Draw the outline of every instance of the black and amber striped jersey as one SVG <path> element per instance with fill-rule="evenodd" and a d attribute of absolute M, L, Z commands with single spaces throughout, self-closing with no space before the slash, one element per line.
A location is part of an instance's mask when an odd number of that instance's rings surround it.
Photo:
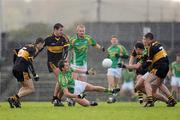
<path fill-rule="evenodd" d="M 45 45 L 47 48 L 48 63 L 50 60 L 51 62 L 56 61 L 58 61 L 64 57 L 63 55 L 64 49 L 66 52 L 68 48 L 67 47 L 68 43 L 69 45 L 69 40 L 67 36 L 64 34 L 62 36 L 58 36 L 58 37 L 53 34 L 52 34 L 46 38 L 45 41 Z"/>
<path fill-rule="evenodd" d="M 133 51 L 132 49 L 131 56 L 134 56 L 132 57 L 136 58 L 136 63 L 140 62 L 142 65 L 139 69 L 136 70 L 136 74 L 144 75 L 148 70 L 148 68 L 146 64 L 147 54 L 147 48 L 145 48 L 142 54 L 137 54 L 134 48 Z"/>
<path fill-rule="evenodd" d="M 134 48 L 131 53 L 131 57 L 132 55 L 135 59 L 136 57 L 136 63 L 138 63 L 141 59 L 142 55 L 138 55 L 135 50 Z"/>
<path fill-rule="evenodd" d="M 21 71 L 25 70 L 25 69 L 27 70 L 32 61 L 32 60 L 36 54 L 38 50 L 37 50 L 33 44 L 30 44 L 26 45 L 20 49 L 15 49 L 14 51 L 15 55 L 13 55 L 17 57 L 14 58 L 14 69 Z"/>
<path fill-rule="evenodd" d="M 165 50 L 161 44 L 159 42 L 155 41 L 156 42 L 153 42 L 150 46 L 148 50 L 148 62 L 150 62 L 152 66 L 158 64 L 160 62 L 164 62 L 162 61 L 167 62 L 169 63 L 169 62 L 166 50 Z"/>

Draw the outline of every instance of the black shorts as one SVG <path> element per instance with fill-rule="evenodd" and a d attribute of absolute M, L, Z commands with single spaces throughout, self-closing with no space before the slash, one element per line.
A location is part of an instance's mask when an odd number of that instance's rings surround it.
<path fill-rule="evenodd" d="M 31 79 L 30 76 L 29 72 L 27 71 L 29 70 L 25 71 L 27 70 L 23 71 L 18 71 L 14 69 L 13 68 L 12 72 L 14 76 L 17 80 L 19 82 L 23 82 L 23 81 Z"/>
<path fill-rule="evenodd" d="M 53 70 L 54 68 L 58 68 L 58 62 L 60 61 L 48 61 L 47 63 L 48 69 L 50 73 L 54 71 Z M 51 64 L 51 65 L 50 66 L 50 64 Z"/>
<path fill-rule="evenodd" d="M 160 78 L 164 79 L 166 76 L 169 70 L 169 63 L 167 62 L 161 62 L 163 63 L 159 63 L 155 65 L 154 65 L 151 71 L 151 73 L 155 75 Z"/>

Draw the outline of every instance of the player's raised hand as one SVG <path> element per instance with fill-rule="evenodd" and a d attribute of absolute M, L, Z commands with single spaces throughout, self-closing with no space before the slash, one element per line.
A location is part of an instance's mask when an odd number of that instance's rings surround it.
<path fill-rule="evenodd" d="M 94 68 L 90 68 L 86 73 L 86 74 L 91 75 L 96 75 L 96 72 Z"/>

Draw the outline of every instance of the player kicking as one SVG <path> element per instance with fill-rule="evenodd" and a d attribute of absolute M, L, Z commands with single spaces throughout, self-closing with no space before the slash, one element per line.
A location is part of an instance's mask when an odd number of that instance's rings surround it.
<path fill-rule="evenodd" d="M 119 83 L 123 81 L 121 81 L 121 76 L 122 68 L 119 68 L 118 65 L 119 62 L 122 62 L 122 58 L 128 58 L 128 53 L 124 46 L 118 43 L 118 37 L 114 35 L 111 38 L 111 46 L 107 49 L 108 57 L 109 58 L 112 60 L 112 66 L 109 68 L 108 69 L 107 75 L 108 85 L 108 89 L 112 90 L 113 89 L 119 87 Z M 118 95 L 114 94 L 113 96 L 108 98 L 107 103 L 112 103 L 116 102 L 116 96 Z"/>
<path fill-rule="evenodd" d="M 92 103 L 86 99 L 84 94 L 83 93 L 87 91 L 91 91 L 102 92 L 110 93 L 114 94 L 119 92 L 121 90 L 118 88 L 111 90 L 109 90 L 106 88 L 99 86 L 95 86 L 86 82 L 79 81 L 72 78 L 72 72 L 84 73 L 85 74 L 91 74 L 95 73 L 93 71 L 89 71 L 78 69 L 74 69 L 70 68 L 69 63 L 67 61 L 61 60 L 59 63 L 59 67 L 60 71 L 58 77 L 60 88 L 62 88 L 63 92 L 66 97 L 71 98 L 78 103 L 83 106 L 94 106 L 98 104 L 96 103 Z"/>
<path fill-rule="evenodd" d="M 17 80 L 17 81 L 21 83 L 21 87 L 18 92 L 18 93 L 13 96 L 9 97 L 8 100 L 10 107 L 12 108 L 17 107 L 15 108 L 20 108 L 21 106 L 20 101 L 19 101 L 21 97 L 26 96 L 30 94 L 35 91 L 34 85 L 32 79 L 30 77 L 30 73 L 29 75 L 28 69 L 32 72 L 33 76 L 36 81 L 39 79 L 38 75 L 35 73 L 34 68 L 32 62 L 33 59 L 39 52 L 43 47 L 44 45 L 44 40 L 42 38 L 38 38 L 37 40 L 36 38 L 35 44 L 30 44 L 26 45 L 19 50 L 16 50 L 16 54 L 14 58 L 14 64 L 13 69 L 12 71 L 14 76 Z"/>

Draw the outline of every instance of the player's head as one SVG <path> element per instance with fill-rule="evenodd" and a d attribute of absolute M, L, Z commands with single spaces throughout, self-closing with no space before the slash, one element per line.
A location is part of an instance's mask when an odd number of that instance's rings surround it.
<path fill-rule="evenodd" d="M 56 23 L 53 28 L 55 30 L 53 31 L 56 36 L 61 36 L 64 32 L 64 26 L 60 23 Z"/>
<path fill-rule="evenodd" d="M 44 39 L 40 37 L 35 40 L 35 45 L 38 49 L 39 50 L 43 48 L 45 43 Z"/>
<path fill-rule="evenodd" d="M 60 60 L 58 64 L 59 69 L 62 71 L 67 71 L 69 68 L 69 63 L 65 60 Z"/>
<path fill-rule="evenodd" d="M 85 26 L 82 24 L 78 25 L 77 24 L 76 30 L 78 37 L 84 37 L 85 33 Z"/>
<path fill-rule="evenodd" d="M 179 62 L 180 62 L 180 53 L 176 54 L 176 61 Z"/>
<path fill-rule="evenodd" d="M 116 35 L 112 35 L 111 40 L 111 44 L 118 44 L 118 37 Z"/>
<path fill-rule="evenodd" d="M 147 43 L 149 46 L 153 41 L 154 39 L 154 35 L 153 34 L 149 32 L 150 33 L 145 34 L 144 36 L 144 40 L 148 42 Z"/>
<path fill-rule="evenodd" d="M 143 43 L 139 42 L 137 42 L 134 47 L 135 50 L 138 55 L 141 55 L 144 49 L 144 47 Z"/>

